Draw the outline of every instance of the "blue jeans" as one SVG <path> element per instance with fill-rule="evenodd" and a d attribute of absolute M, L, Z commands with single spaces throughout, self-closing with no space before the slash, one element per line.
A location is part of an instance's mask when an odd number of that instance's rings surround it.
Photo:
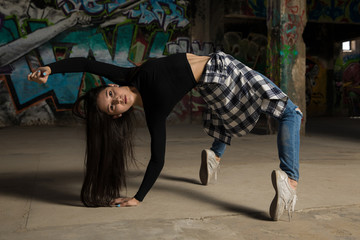
<path fill-rule="evenodd" d="M 279 123 L 279 129 L 277 138 L 278 152 L 279 157 L 280 161 L 280 168 L 292 179 L 298 181 L 299 179 L 299 157 L 300 135 L 300 126 L 302 117 L 302 113 L 294 103 L 289 99 L 288 99 L 286 107 L 281 117 L 282 118 L 277 119 Z M 216 139 L 215 139 L 212 145 L 211 150 L 219 157 L 223 156 L 226 146 L 226 144 Z"/>

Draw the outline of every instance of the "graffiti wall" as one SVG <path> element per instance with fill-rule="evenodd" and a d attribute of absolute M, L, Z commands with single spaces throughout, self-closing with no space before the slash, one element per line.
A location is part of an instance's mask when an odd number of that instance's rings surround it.
<path fill-rule="evenodd" d="M 329 22 L 352 23 L 360 23 L 360 1 L 356 0 L 355 1 L 333 0 L 306 0 L 306 10 L 308 17 L 308 21 Z M 225 6 L 225 14 L 236 14 L 249 16 L 254 17 L 262 18 L 266 18 L 266 12 L 267 0 L 249 0 L 245 1 L 233 0 L 227 0 Z"/>
<path fill-rule="evenodd" d="M 77 57 L 84 57 L 124 67 L 132 67 L 149 58 L 156 58 L 179 52 L 193 52 L 202 55 L 213 51 L 213 45 L 208 43 L 190 42 L 189 33 L 190 24 L 186 13 L 188 1 L 182 0 L 112 0 L 107 1 L 85 0 L 18 0 L 16 1 L 0 1 L 0 126 L 19 125 L 50 124 L 67 122 L 72 120 L 70 110 L 72 105 L 79 95 L 93 87 L 108 83 L 110 80 L 88 73 L 68 73 L 51 75 L 47 84 L 40 85 L 27 81 L 27 74 L 40 66 L 66 58 Z M 191 114 L 192 109 L 197 115 L 202 103 L 195 91 L 186 97 L 178 104 L 169 118 L 172 121 L 185 121 Z"/>
<path fill-rule="evenodd" d="M 233 0 L 227 0 L 225 6 L 225 14 L 236 14 L 249 16 L 253 17 L 266 18 L 266 7 L 267 1 L 261 0 L 249 0 L 245 1 Z"/>
<path fill-rule="evenodd" d="M 285 92 L 293 99 L 296 101 L 295 97 L 297 96 L 294 82 L 296 78 L 293 74 L 294 67 L 299 57 L 299 50 L 301 53 L 302 41 L 302 34 L 305 26 L 306 18 L 306 11 L 304 6 L 299 5 L 299 2 L 288 0 L 281 2 L 274 1 L 269 3 L 268 10 L 267 23 L 269 28 L 268 39 L 270 39 L 267 49 L 268 58 L 267 59 L 268 67 L 267 72 L 271 79 Z"/>
<path fill-rule="evenodd" d="M 335 89 L 336 93 L 335 104 L 335 109 L 339 114 L 343 114 L 352 117 L 360 117 L 360 52 L 355 53 L 343 54 L 336 60 L 335 73 Z"/>
<path fill-rule="evenodd" d="M 320 59 L 316 57 L 312 57 L 308 56 L 306 60 L 306 101 L 307 113 L 311 116 L 320 116 L 325 114 L 327 109 L 327 73 L 326 64 Z"/>
<path fill-rule="evenodd" d="M 266 70 L 266 57 L 267 37 L 266 35 L 254 32 L 250 32 L 247 36 L 242 32 L 229 31 L 224 34 L 223 44 L 223 48 L 225 52 L 230 54 L 248 66 L 264 74 L 265 74 Z"/>
<path fill-rule="evenodd" d="M 360 1 L 354 0 L 356 1 L 332 0 L 322 0 L 318 1 L 310 0 L 306 0 L 307 4 L 308 20 L 310 21 L 327 22 L 350 23 L 360 23 Z"/>

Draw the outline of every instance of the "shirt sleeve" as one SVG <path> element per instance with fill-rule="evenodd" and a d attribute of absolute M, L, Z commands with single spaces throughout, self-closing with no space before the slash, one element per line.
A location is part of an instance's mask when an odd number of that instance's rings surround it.
<path fill-rule="evenodd" d="M 159 120 L 152 120 L 148 121 L 148 127 L 150 132 L 151 140 L 151 158 L 148 165 L 141 185 L 136 195 L 134 196 L 137 200 L 142 201 L 153 185 L 156 181 L 160 174 L 163 168 L 164 164 L 165 153 L 166 143 L 166 118 Z"/>
<path fill-rule="evenodd" d="M 81 57 L 74 58 L 68 58 L 46 65 L 51 68 L 51 74 L 61 73 L 82 72 L 87 72 L 102 76 L 107 78 L 116 83 L 121 84 L 126 84 L 128 83 L 127 79 L 135 68 L 127 68 L 121 67 L 111 64 L 96 61 Z"/>

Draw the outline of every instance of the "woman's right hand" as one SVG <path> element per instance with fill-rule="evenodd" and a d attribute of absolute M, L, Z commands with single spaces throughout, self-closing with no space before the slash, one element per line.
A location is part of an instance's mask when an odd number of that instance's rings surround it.
<path fill-rule="evenodd" d="M 112 199 L 114 200 L 110 202 L 110 206 L 114 206 L 113 207 L 123 204 L 123 203 L 128 201 L 132 199 L 133 198 L 127 197 L 119 197 L 121 198 Z"/>
<path fill-rule="evenodd" d="M 28 75 L 28 79 L 29 81 L 33 81 L 37 83 L 42 84 L 46 83 L 48 79 L 48 77 L 51 73 L 51 71 L 50 67 L 46 66 L 44 67 L 40 67 L 33 72 L 29 74 Z"/>

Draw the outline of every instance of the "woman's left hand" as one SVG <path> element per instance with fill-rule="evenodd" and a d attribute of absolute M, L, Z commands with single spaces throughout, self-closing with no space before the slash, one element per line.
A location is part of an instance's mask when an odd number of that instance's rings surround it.
<path fill-rule="evenodd" d="M 140 203 L 141 202 L 134 198 L 116 198 L 118 199 L 114 199 L 114 202 L 113 200 L 112 205 L 114 205 L 118 207 L 131 207 L 138 206 Z"/>

